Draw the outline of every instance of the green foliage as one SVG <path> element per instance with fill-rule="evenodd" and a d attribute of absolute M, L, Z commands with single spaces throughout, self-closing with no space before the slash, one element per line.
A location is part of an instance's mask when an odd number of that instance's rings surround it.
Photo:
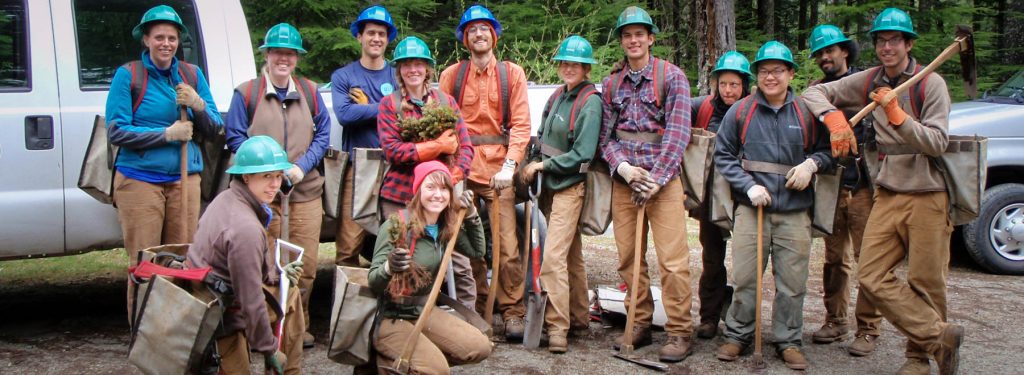
<path fill-rule="evenodd" d="M 400 135 L 403 140 L 407 142 L 421 142 L 436 139 L 446 130 L 453 130 L 458 119 L 452 107 L 440 105 L 437 101 L 432 100 L 423 106 L 423 116 L 419 118 L 408 117 L 404 117 L 399 121 Z"/>

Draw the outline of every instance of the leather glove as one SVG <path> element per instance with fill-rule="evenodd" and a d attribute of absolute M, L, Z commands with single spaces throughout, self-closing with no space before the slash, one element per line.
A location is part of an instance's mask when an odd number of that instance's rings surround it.
<path fill-rule="evenodd" d="M 490 186 L 492 189 L 501 190 L 511 187 L 516 165 L 515 161 L 510 159 L 506 159 L 502 166 L 501 170 L 493 176 L 490 182 Z"/>
<path fill-rule="evenodd" d="M 459 142 L 454 130 L 450 129 L 445 131 L 436 139 L 440 143 L 441 149 L 441 153 L 444 154 L 454 155 L 458 150 L 459 146 Z"/>
<path fill-rule="evenodd" d="M 754 206 L 767 206 L 771 204 L 771 198 L 767 190 L 764 186 L 756 185 L 748 189 L 747 193 L 748 197 L 751 201 Z"/>
<path fill-rule="evenodd" d="M 460 168 L 456 166 L 451 168 L 450 167 L 450 172 L 452 175 L 452 182 L 453 184 L 457 184 L 463 180 L 465 176 L 461 168 Z"/>
<path fill-rule="evenodd" d="M 441 154 L 454 154 L 458 149 L 458 139 L 455 135 L 453 130 L 449 129 L 442 133 L 437 139 L 421 142 L 415 144 L 417 154 L 420 161 L 436 160 Z"/>
<path fill-rule="evenodd" d="M 476 216 L 478 213 L 476 208 L 473 202 L 474 195 L 472 191 L 467 190 L 462 193 L 459 199 L 459 203 L 462 208 L 467 210 L 465 216 L 467 218 Z"/>
<path fill-rule="evenodd" d="M 165 140 L 169 142 L 176 141 L 188 141 L 192 139 L 193 131 L 193 123 L 190 121 L 183 121 L 179 120 L 174 122 L 171 126 L 165 128 Z"/>
<path fill-rule="evenodd" d="M 179 83 L 176 87 L 176 104 L 186 106 L 190 108 L 194 111 L 204 111 L 206 108 L 206 103 L 190 85 L 183 83 Z"/>
<path fill-rule="evenodd" d="M 286 276 L 292 285 L 298 285 L 299 279 L 302 273 L 303 262 L 301 260 L 297 260 L 292 262 L 285 265 L 284 270 Z"/>
<path fill-rule="evenodd" d="M 816 162 L 812 159 L 808 158 L 805 161 L 789 170 L 786 175 L 787 180 L 785 186 L 788 189 L 802 191 L 808 187 L 814 174 L 818 168 Z"/>
<path fill-rule="evenodd" d="M 643 190 L 634 189 L 632 195 L 632 199 L 633 203 L 637 206 L 642 206 L 646 204 L 650 199 L 660 191 L 661 186 L 656 184 L 649 185 L 645 185 Z"/>
<path fill-rule="evenodd" d="M 521 173 L 520 179 L 528 184 L 532 182 L 536 176 L 538 172 L 543 170 L 543 162 L 531 162 L 524 167 Z"/>
<path fill-rule="evenodd" d="M 632 166 L 627 162 L 622 162 L 617 166 L 616 171 L 621 177 L 635 189 L 640 186 L 634 186 L 635 183 L 642 182 L 645 187 L 655 183 L 651 177 L 649 172 L 642 168 Z"/>
<path fill-rule="evenodd" d="M 365 93 L 358 87 L 350 89 L 349 94 L 350 98 L 357 104 L 369 104 L 369 99 Z"/>
<path fill-rule="evenodd" d="M 265 353 L 264 355 L 265 365 L 266 372 L 275 374 L 284 375 L 284 368 L 287 362 L 287 358 L 285 354 L 278 350 L 269 355 Z"/>
<path fill-rule="evenodd" d="M 907 117 L 906 113 L 899 105 L 898 100 L 893 99 L 887 103 L 883 103 L 884 99 L 892 90 L 887 87 L 882 87 L 873 91 L 869 96 L 874 101 L 883 108 L 887 116 L 890 125 L 897 127 L 903 124 Z"/>
<path fill-rule="evenodd" d="M 832 156 L 836 158 L 841 158 L 849 155 L 851 149 L 854 155 L 858 153 L 856 141 L 852 128 L 845 116 L 841 111 L 836 110 L 826 114 L 823 118 L 823 121 L 830 133 Z"/>
<path fill-rule="evenodd" d="M 389 274 L 396 272 L 401 272 L 408 269 L 412 260 L 408 249 L 396 248 L 388 254 L 385 272 Z"/>
<path fill-rule="evenodd" d="M 304 179 L 304 173 L 301 168 L 297 165 L 293 165 L 286 173 L 287 178 L 288 178 L 292 185 L 296 185 Z"/>

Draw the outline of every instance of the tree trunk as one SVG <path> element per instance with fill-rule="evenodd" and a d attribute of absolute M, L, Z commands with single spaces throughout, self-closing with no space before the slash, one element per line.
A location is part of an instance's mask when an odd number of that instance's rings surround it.
<path fill-rule="evenodd" d="M 775 38 L 775 0 L 758 0 L 757 11 L 757 15 L 761 29 L 764 33 L 764 34 L 773 39 Z"/>
<path fill-rule="evenodd" d="M 1017 65 L 1024 63 L 1024 38 L 1019 37 L 1024 34 L 1024 17 L 1006 17 L 1005 14 L 1019 14 L 1024 13 L 1024 1 L 1014 0 L 1005 0 L 1004 11 L 999 13 L 1005 17 L 1004 23 L 1004 33 L 1002 33 L 1005 45 L 1001 50 L 1003 53 L 1003 60 L 1006 64 Z"/>
<path fill-rule="evenodd" d="M 806 48 L 807 36 L 807 31 L 811 25 L 808 24 L 807 16 L 809 1 L 807 0 L 800 0 L 798 9 L 799 13 L 798 18 L 798 32 L 797 37 L 798 41 L 797 45 L 799 50 L 802 50 Z"/>
<path fill-rule="evenodd" d="M 705 38 L 697 38 L 697 68 L 698 72 L 697 91 L 698 95 L 708 95 L 711 91 L 710 77 L 716 61 L 726 51 L 735 50 L 736 39 L 735 34 L 735 17 L 733 0 L 696 0 L 697 11 L 696 26 L 697 35 L 701 35 Z"/>
<path fill-rule="evenodd" d="M 817 25 L 819 16 L 819 3 L 815 1 L 809 4 L 809 8 L 810 13 L 808 21 L 808 25 Z"/>

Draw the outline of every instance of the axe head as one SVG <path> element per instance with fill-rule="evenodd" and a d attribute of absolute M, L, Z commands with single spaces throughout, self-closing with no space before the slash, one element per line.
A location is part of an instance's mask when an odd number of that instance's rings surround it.
<path fill-rule="evenodd" d="M 968 26 L 959 24 L 956 28 L 956 39 L 960 44 L 960 49 L 959 53 L 961 65 L 961 75 L 964 82 L 964 86 L 965 92 L 968 97 L 974 99 L 977 95 L 977 63 L 972 29 Z"/>

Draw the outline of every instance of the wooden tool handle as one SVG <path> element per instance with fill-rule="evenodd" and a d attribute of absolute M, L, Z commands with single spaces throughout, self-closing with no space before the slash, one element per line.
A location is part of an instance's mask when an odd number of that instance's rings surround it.
<path fill-rule="evenodd" d="M 761 323 L 762 288 L 763 289 L 762 281 L 763 277 L 763 214 L 764 210 L 763 206 L 758 206 L 757 226 L 757 252 L 756 256 L 757 266 L 756 272 L 757 280 L 756 284 L 757 288 L 756 292 L 755 313 L 755 346 L 754 353 L 758 354 L 762 353 Z"/>
<path fill-rule="evenodd" d="M 500 247 L 501 242 L 500 238 L 501 234 L 500 229 L 500 204 L 501 189 L 495 189 L 495 197 L 489 209 L 490 214 L 490 218 L 492 253 L 492 272 L 491 281 L 488 288 L 488 292 L 485 310 L 484 319 L 488 324 L 493 324 L 493 313 L 497 290 L 500 271 L 500 256 L 501 252 Z"/>
<path fill-rule="evenodd" d="M 635 240 L 632 274 L 629 296 L 630 301 L 627 313 L 627 319 L 623 339 L 620 346 L 620 350 L 626 354 L 630 354 L 633 348 L 632 344 L 633 340 L 633 329 L 635 322 L 638 286 L 640 278 L 640 266 L 645 247 L 644 236 L 644 216 L 646 204 L 638 207 Z"/>
<path fill-rule="evenodd" d="M 188 140 L 181 142 L 180 157 L 180 172 L 181 192 L 180 196 L 181 204 L 180 217 L 181 227 L 180 229 L 183 237 L 180 242 L 183 243 L 190 243 L 191 239 L 189 234 L 189 230 L 188 193 Z M 188 114 L 185 106 L 179 106 L 180 121 L 188 121 Z"/>

